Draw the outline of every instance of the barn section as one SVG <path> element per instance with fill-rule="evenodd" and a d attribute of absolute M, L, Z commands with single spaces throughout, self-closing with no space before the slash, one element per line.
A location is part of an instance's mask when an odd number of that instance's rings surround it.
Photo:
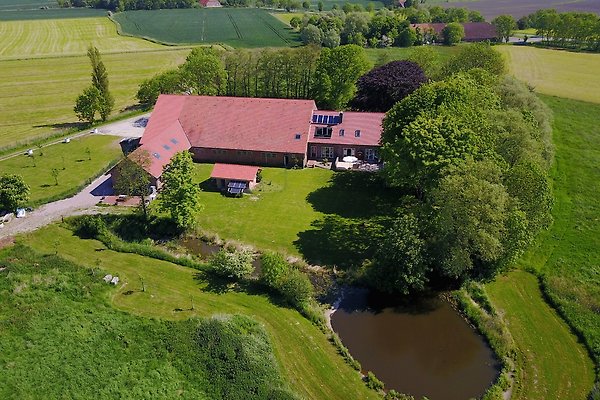
<path fill-rule="evenodd" d="M 494 42 L 498 40 L 498 36 L 496 28 L 491 24 L 487 22 L 470 22 L 468 23 L 463 23 L 465 35 L 462 41 L 467 42 L 476 42 L 489 41 Z M 436 41 L 441 42 L 443 39 L 443 29 L 448 25 L 445 23 L 423 23 L 421 24 L 412 24 L 411 27 L 417 31 L 417 30 L 426 37 L 430 37 Z"/>

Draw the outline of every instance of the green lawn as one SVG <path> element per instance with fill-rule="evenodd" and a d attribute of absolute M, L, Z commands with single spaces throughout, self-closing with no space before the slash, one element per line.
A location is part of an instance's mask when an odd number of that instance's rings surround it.
<path fill-rule="evenodd" d="M 400 47 L 391 47 L 382 49 L 376 48 L 369 48 L 365 49 L 367 55 L 371 61 L 371 62 L 376 63 L 380 58 L 385 57 L 385 59 L 389 61 L 407 59 L 416 47 L 408 47 L 404 48 Z M 453 55 L 456 54 L 460 47 L 458 46 L 431 46 L 440 56 L 441 61 L 445 61 Z"/>
<path fill-rule="evenodd" d="M 104 171 L 111 162 L 118 159 L 122 153 L 118 142 L 120 138 L 102 135 L 90 135 L 78 139 L 74 139 L 69 143 L 63 143 L 50 146 L 40 149 L 34 148 L 34 158 L 23 155 L 8 159 L 0 162 L 0 169 L 1 173 L 21 175 L 30 187 L 30 202 L 37 204 L 44 203 L 48 199 L 55 199 L 71 193 L 92 177 Z M 58 186 L 51 174 L 52 169 L 59 169 Z M 91 150 L 91 161 L 85 151 L 87 147 Z"/>
<path fill-rule="evenodd" d="M 562 50 L 508 45 L 494 47 L 505 56 L 511 73 L 535 88 L 536 92 L 543 94 L 595 103 L 600 103 L 600 80 L 597 73 L 600 69 L 600 54 L 571 52 Z"/>
<path fill-rule="evenodd" d="M 293 310 L 276 306 L 263 295 L 232 290 L 224 291 L 222 286 L 211 281 L 197 271 L 169 263 L 132 254 L 117 253 L 109 250 L 97 251 L 105 247 L 98 241 L 77 239 L 69 230 L 53 225 L 20 239 L 40 252 L 54 252 L 54 243 L 60 243 L 58 251 L 60 255 L 90 268 L 97 264 L 110 273 L 119 275 L 124 285 L 112 293 L 111 302 L 119 309 L 142 316 L 181 320 L 196 316 L 207 316 L 217 313 L 235 313 L 249 316 L 263 324 L 271 337 L 276 357 L 280 364 L 284 376 L 293 391 L 308 399 L 378 399 L 378 395 L 367 389 L 357 372 L 347 365 L 319 329 Z M 147 292 L 140 292 L 140 276 L 145 284 Z M 193 299 L 194 310 L 190 310 Z"/>
<path fill-rule="evenodd" d="M 519 270 L 497 278 L 493 283 L 486 285 L 486 290 L 495 306 L 503 315 L 518 348 L 518 363 L 523 369 L 517 376 L 521 379 L 514 388 L 512 400 L 576 399 L 584 400 L 591 389 L 594 380 L 593 365 L 586 351 L 578 342 L 565 323 L 544 300 L 536 277 L 524 271 Z"/>
<path fill-rule="evenodd" d="M 315 210 L 307 200 L 309 194 L 326 185 L 333 174 L 330 170 L 316 169 L 290 170 L 279 168 L 263 168 L 263 181 L 255 195 L 238 198 L 225 197 L 218 191 L 206 190 L 201 193 L 201 202 L 205 206 L 199 217 L 199 225 L 201 229 L 219 234 L 222 238 L 233 239 L 252 244 L 260 248 L 275 250 L 290 254 L 299 254 L 293 243 L 298 237 L 298 232 L 310 229 L 310 223 L 324 215 Z M 208 179 L 212 170 L 212 164 L 197 164 L 196 169 L 198 182 L 203 182 Z"/>
<path fill-rule="evenodd" d="M 115 24 L 106 17 L 99 18 L 54 19 L 0 22 L 0 60 L 69 55 L 85 55 L 90 45 L 96 46 L 102 54 L 114 52 L 122 53 L 143 50 L 154 50 L 165 49 L 163 46 L 137 38 L 123 37 L 118 35 Z"/>
<path fill-rule="evenodd" d="M 114 18 L 120 25 L 123 32 L 130 35 L 152 39 L 163 43 L 184 44 L 200 44 L 223 43 L 236 47 L 245 47 L 249 48 L 287 46 L 300 44 L 298 34 L 285 24 L 274 17 L 265 10 L 250 8 L 232 8 L 204 9 L 186 9 L 129 11 L 115 14 Z"/>
<path fill-rule="evenodd" d="M 600 367 L 600 273 L 600 233 L 598 195 L 600 191 L 600 105 L 552 97 L 542 97 L 555 113 L 554 142 L 556 146 L 556 161 L 553 171 L 555 202 L 553 214 L 555 221 L 550 230 L 541 234 L 535 244 L 519 263 L 520 267 L 532 268 L 544 275 L 544 293 L 552 299 L 568 322 L 585 339 L 595 358 L 596 368 Z M 524 376 L 518 399 L 540 399 L 549 398 L 582 399 L 591 389 L 593 378 L 593 366 L 582 348 L 568 331 L 565 325 L 557 322 L 556 313 L 532 293 L 539 293 L 537 281 L 532 275 L 517 270 L 488 287 L 493 302 L 503 310 L 524 361 Z"/>
<path fill-rule="evenodd" d="M 78 120 L 73 111 L 75 100 L 85 87 L 91 84 L 91 68 L 86 55 L 71 57 L 44 58 L 23 60 L 0 61 L 0 110 L 0 149 L 31 141 L 32 139 L 51 135 L 61 128 L 68 128 Z M 115 113 L 136 103 L 135 96 L 141 82 L 159 72 L 172 68 L 182 63 L 190 49 L 165 48 L 165 50 L 110 54 L 102 55 L 108 72 L 111 91 L 115 98 Z"/>

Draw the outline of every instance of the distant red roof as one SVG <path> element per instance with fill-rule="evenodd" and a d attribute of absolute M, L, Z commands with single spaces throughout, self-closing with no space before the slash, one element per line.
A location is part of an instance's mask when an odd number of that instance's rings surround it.
<path fill-rule="evenodd" d="M 478 41 L 493 40 L 497 39 L 497 32 L 495 26 L 487 22 L 470 22 L 468 23 L 463 23 L 465 34 L 464 41 Z M 418 28 L 422 31 L 431 29 L 434 30 L 437 35 L 441 35 L 443 30 L 446 27 L 447 23 L 425 23 L 421 24 L 411 24 L 414 29 Z"/>
<path fill-rule="evenodd" d="M 243 165 L 227 164 L 223 164 L 217 163 L 214 165 L 210 178 L 216 178 L 243 181 L 254 181 L 256 177 L 259 170 L 259 167 Z"/>
<path fill-rule="evenodd" d="M 330 144 L 365 145 L 366 146 L 378 146 L 380 142 L 382 127 L 382 123 L 385 113 L 357 112 L 343 112 L 342 123 L 331 125 L 332 131 L 331 137 L 316 137 L 315 135 L 317 128 L 328 126 L 325 124 L 313 123 L 311 127 L 309 143 Z M 340 116 L 340 112 L 328 111 L 315 111 L 314 115 Z M 339 134 L 343 129 L 343 135 Z M 359 132 L 357 137 L 357 130 Z"/>

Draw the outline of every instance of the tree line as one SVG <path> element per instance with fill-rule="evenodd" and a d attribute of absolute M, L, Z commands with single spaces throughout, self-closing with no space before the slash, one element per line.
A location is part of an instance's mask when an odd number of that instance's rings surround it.
<path fill-rule="evenodd" d="M 335 47 L 341 44 L 354 44 L 364 47 L 406 47 L 438 41 L 453 44 L 460 42 L 464 36 L 464 30 L 461 24 L 468 22 L 484 22 L 483 18 L 479 12 L 458 8 L 452 8 L 444 9 L 440 7 L 420 8 L 381 9 L 376 12 L 365 12 L 355 7 L 345 7 L 341 10 L 335 9 L 326 13 L 307 13 L 300 17 L 293 17 L 290 22 L 291 26 L 300 31 L 300 35 L 304 44 L 313 44 L 331 48 Z M 437 22 L 448 23 L 448 27 L 439 38 L 434 30 L 413 29 L 410 24 Z"/>
<path fill-rule="evenodd" d="M 567 48 L 583 49 L 593 51 L 600 51 L 600 17 L 594 13 L 576 12 L 564 12 L 560 13 L 553 9 L 543 9 L 522 18 L 517 21 L 517 25 L 519 29 L 535 28 L 537 34 L 542 36 L 546 44 Z"/>

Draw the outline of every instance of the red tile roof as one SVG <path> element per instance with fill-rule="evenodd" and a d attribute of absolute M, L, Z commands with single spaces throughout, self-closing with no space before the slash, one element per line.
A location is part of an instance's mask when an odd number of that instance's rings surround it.
<path fill-rule="evenodd" d="M 318 127 L 328 126 L 321 124 L 311 124 L 311 130 L 309 143 L 330 144 L 364 145 L 365 146 L 378 146 L 380 143 L 382 127 L 382 123 L 385 113 L 351 112 L 343 112 L 342 123 L 332 126 L 333 130 L 331 138 L 315 137 L 315 132 Z M 337 116 L 341 114 L 339 112 L 329 111 L 315 111 L 315 114 Z M 356 137 L 355 131 L 360 130 L 360 136 Z M 344 131 L 344 136 L 339 135 L 342 128 Z"/>
<path fill-rule="evenodd" d="M 216 163 L 214 166 L 210 177 L 215 178 L 244 181 L 252 181 L 256 179 L 256 176 L 259 170 L 259 167 L 243 165 L 228 164 L 224 164 Z"/>
<path fill-rule="evenodd" d="M 468 23 L 463 23 L 465 34 L 464 41 L 476 41 L 493 40 L 497 38 L 497 32 L 495 26 L 487 22 L 470 22 Z M 438 35 L 442 35 L 442 30 L 446 27 L 447 23 L 424 23 L 422 24 L 412 24 L 412 28 L 419 28 L 422 30 L 433 29 Z"/>
<path fill-rule="evenodd" d="M 305 153 L 312 112 L 317 108 L 313 100 L 300 100 L 253 98 L 202 96 L 187 96 L 183 107 L 179 116 L 179 120 L 193 147 L 217 148 L 239 150 L 292 153 Z M 296 134 L 301 136 L 296 140 Z M 177 96 L 164 96 L 168 98 Z"/>

